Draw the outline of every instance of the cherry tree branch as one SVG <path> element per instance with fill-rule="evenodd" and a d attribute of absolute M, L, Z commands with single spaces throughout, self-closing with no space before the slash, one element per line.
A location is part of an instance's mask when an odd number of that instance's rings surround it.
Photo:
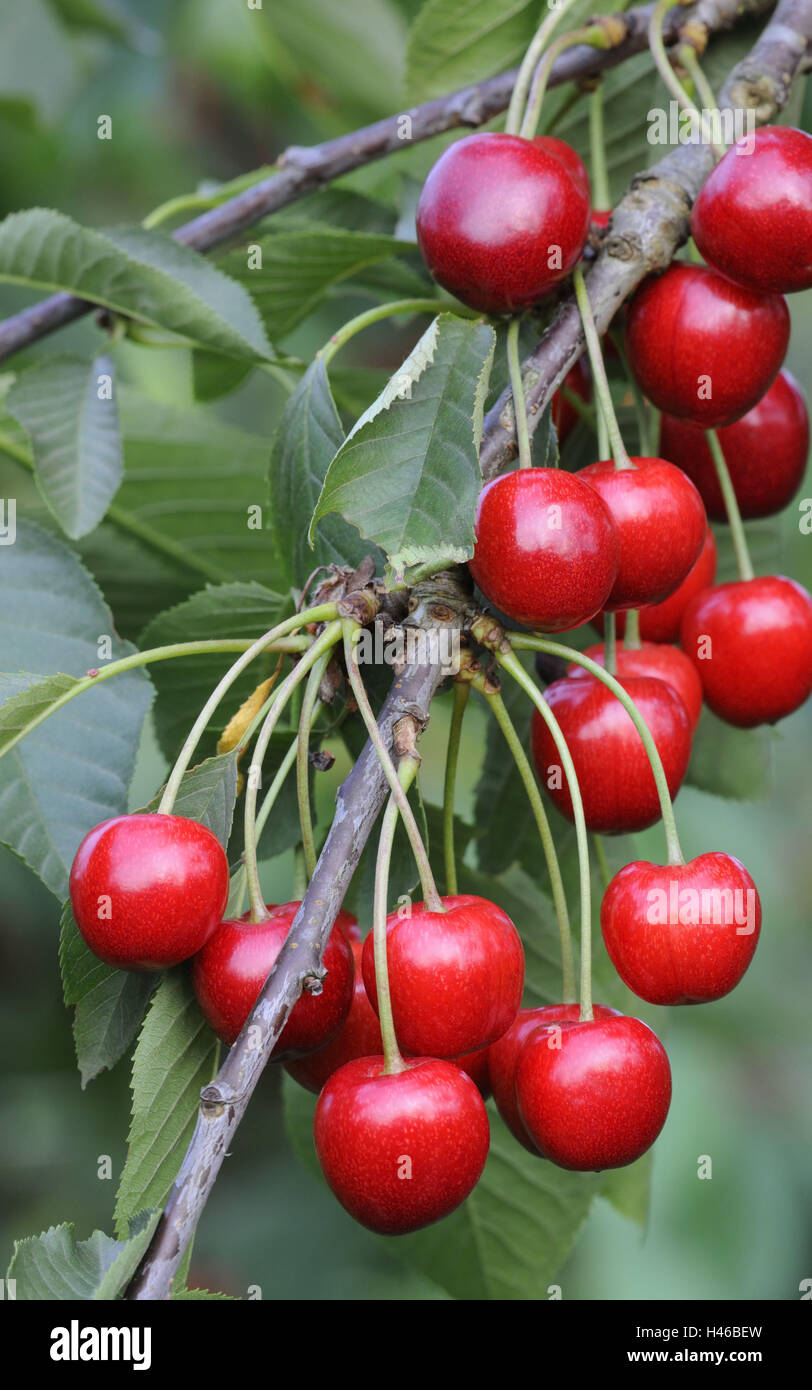
<path fill-rule="evenodd" d="M 275 212 L 349 172 L 413 144 L 459 127 L 476 128 L 507 109 L 517 68 L 498 76 L 411 108 L 359 130 L 312 147 L 291 147 L 279 157 L 277 170 L 266 179 L 173 231 L 174 239 L 203 253 L 229 240 Z M 597 50 L 585 44 L 564 51 L 551 70 L 549 87 L 588 77 L 619 64 L 647 47 L 647 30 L 653 4 L 627 10 L 615 16 L 624 38 L 609 50 Z M 0 361 L 87 314 L 99 306 L 64 291 L 45 299 L 0 323 Z M 674 42 L 688 18 L 703 25 L 709 33 L 731 27 L 742 15 L 762 13 L 772 8 L 773 0 L 701 0 L 688 8 L 677 6 L 667 14 L 664 24 L 665 42 Z"/>
<path fill-rule="evenodd" d="M 691 207 L 714 162 L 709 145 L 678 145 L 649 170 L 637 175 L 613 212 L 610 231 L 585 281 L 598 332 L 605 332 L 619 308 L 648 274 L 666 269 L 679 247 L 688 238 Z M 718 96 L 720 112 L 752 111 L 757 125 L 768 123 L 786 105 L 792 84 L 812 47 L 812 0 L 782 0 L 748 56 L 733 69 Z M 580 315 L 573 295 L 561 302 L 549 327 L 521 367 L 531 435 L 553 395 L 586 346 Z M 498 474 L 518 453 L 511 392 L 507 389 L 486 416 L 480 460 L 486 482 Z"/>
<path fill-rule="evenodd" d="M 334 819 L 306 893 L 271 973 L 254 1008 L 214 1081 L 202 1091 L 196 1128 L 153 1239 L 125 1295 L 133 1301 L 169 1299 L 172 1282 L 255 1087 L 297 999 L 308 983 L 323 978 L 321 955 L 368 837 L 390 791 L 386 775 L 369 741 L 337 793 Z M 395 678 L 377 721 L 387 747 L 412 746 L 428 721 L 430 702 L 443 676 L 438 630 L 461 625 L 470 600 L 450 573 L 426 582 L 411 622 L 423 629 L 426 649 Z"/>

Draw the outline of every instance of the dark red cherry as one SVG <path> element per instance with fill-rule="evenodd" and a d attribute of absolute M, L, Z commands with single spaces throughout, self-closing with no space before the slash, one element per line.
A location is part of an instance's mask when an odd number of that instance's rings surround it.
<path fill-rule="evenodd" d="M 583 479 L 557 469 L 527 468 L 497 478 L 483 488 L 477 508 L 475 553 L 468 568 L 487 599 L 507 616 L 534 629 L 553 632 L 566 630 L 588 620 L 604 605 L 618 574 L 619 544 L 617 529 L 609 510 L 597 492 Z"/>
<path fill-rule="evenodd" d="M 717 560 L 717 549 L 712 530 L 708 525 L 702 550 L 692 569 L 675 592 L 661 603 L 644 607 L 640 611 L 639 620 L 640 636 L 644 641 L 673 643 L 679 640 L 682 616 L 690 600 L 702 590 L 711 587 L 715 579 Z M 624 637 L 626 618 L 625 613 L 619 611 L 616 615 L 616 629 L 618 638 Z M 603 632 L 603 614 L 598 614 L 593 625 Z"/>
<path fill-rule="evenodd" d="M 578 776 L 587 828 L 599 833 L 630 833 L 653 825 L 661 815 L 653 774 L 641 739 L 631 719 L 615 696 L 596 678 L 586 675 L 560 679 L 545 689 L 545 697 L 561 727 Z M 629 676 L 619 682 L 633 700 L 650 731 L 661 757 L 671 797 L 675 796 L 684 778 L 690 756 L 692 727 L 686 708 L 672 688 L 654 677 Z M 531 730 L 532 752 L 539 778 L 558 809 L 572 822 L 572 801 L 559 753 L 540 714 L 534 709 Z"/>
<path fill-rule="evenodd" d="M 578 422 L 578 414 L 560 387 L 553 396 L 551 407 L 551 417 L 557 436 L 561 448 Z M 564 378 L 563 386 L 587 404 L 591 397 L 591 377 L 584 358 L 579 358 Z"/>
<path fill-rule="evenodd" d="M 667 1055 L 655 1034 L 641 1020 L 620 1016 L 553 1025 L 553 1031 L 539 1027 L 526 1041 L 517 1062 L 516 1091 L 521 1119 L 541 1154 L 565 1169 L 594 1172 L 630 1164 L 653 1144 L 665 1122 L 671 1100 L 671 1075 Z"/>
<path fill-rule="evenodd" d="M 547 1026 L 563 1021 L 578 1021 L 581 1007 L 576 1003 L 562 1004 L 522 1009 L 508 1031 L 488 1048 L 488 1064 L 492 1093 L 501 1117 L 515 1138 L 530 1152 L 537 1153 L 537 1148 L 526 1129 L 519 1113 L 515 1090 L 516 1070 L 519 1055 L 526 1040 L 540 1026 Z M 617 1014 L 616 1010 L 596 1005 L 593 1012 L 596 1018 L 609 1017 Z"/>
<path fill-rule="evenodd" d="M 229 893 L 229 872 L 227 858 L 216 836 L 199 821 L 176 815 L 149 813 L 120 816 L 98 824 L 81 840 L 70 873 L 70 898 L 76 923 L 89 949 L 110 966 L 139 971 L 162 970 L 188 959 L 203 947 L 221 920 Z"/>
<path fill-rule="evenodd" d="M 608 953 L 624 983 L 642 999 L 657 1005 L 695 1004 L 713 1001 L 730 992 L 742 978 L 755 952 L 761 926 L 761 905 L 753 879 L 737 858 L 713 851 L 676 867 L 636 861 L 623 867 L 611 880 L 601 904 L 601 926 Z"/>
<path fill-rule="evenodd" d="M 809 420 L 803 391 L 788 371 L 782 370 L 768 391 L 756 405 L 736 422 L 719 430 L 719 441 L 728 467 L 741 514 L 744 519 L 764 517 L 782 510 L 796 493 L 804 475 L 809 447 Z M 693 479 L 701 495 L 711 520 L 727 521 L 727 513 L 712 457 L 703 430 L 691 423 L 663 413 L 661 417 L 659 450 Z"/>
<path fill-rule="evenodd" d="M 257 923 L 243 918 L 223 921 L 193 963 L 193 983 L 202 1012 L 213 1031 L 229 1046 L 236 1040 L 257 999 L 283 945 L 300 903 L 294 902 L 268 908 L 268 916 Z M 327 972 L 320 994 L 304 992 L 294 1007 L 271 1055 L 275 1061 L 302 1056 L 321 1048 L 337 1034 L 347 1019 L 353 996 L 353 952 L 338 918 L 324 951 L 323 963 Z M 348 919 L 350 914 L 340 913 L 339 918 Z"/>
<path fill-rule="evenodd" d="M 571 145 L 557 137 L 550 135 L 540 135 L 533 138 L 533 143 L 547 153 L 560 161 L 566 167 L 578 189 L 587 200 L 591 202 L 591 191 L 589 177 L 585 164 L 579 155 Z"/>
<path fill-rule="evenodd" d="M 711 265 L 737 283 L 757 291 L 787 293 L 812 287 L 812 136 L 801 130 L 788 127 L 765 126 L 739 140 L 722 158 L 706 180 L 693 209 L 691 231 L 700 252 Z"/>
<path fill-rule="evenodd" d="M 383 1051 L 379 1018 L 370 1003 L 364 985 L 361 964 L 363 944 L 360 940 L 350 940 L 355 965 L 354 988 L 350 1009 L 344 1024 L 332 1040 L 318 1050 L 296 1060 L 285 1062 L 285 1070 L 304 1088 L 319 1094 L 329 1077 L 343 1065 L 360 1057 L 376 1056 Z"/>
<path fill-rule="evenodd" d="M 749 411 L 769 388 L 783 362 L 789 340 L 790 323 L 786 301 L 778 294 L 763 295 L 738 285 L 706 267 L 675 262 L 662 276 L 645 281 L 630 304 L 626 333 L 630 365 L 645 394 L 659 409 L 709 428 L 730 423 Z"/>
<path fill-rule="evenodd" d="M 802 705 L 812 691 L 812 596 L 800 585 L 785 576 L 769 576 L 723 584 L 698 594 L 687 607 L 681 626 L 681 646 L 696 666 L 703 686 L 705 701 L 719 717 L 740 728 L 779 721 Z"/>
<path fill-rule="evenodd" d="M 474 895 L 443 897 L 444 912 L 431 912 L 422 902 L 411 907 L 410 914 L 392 913 L 387 920 L 387 957 L 392 1010 L 397 1040 L 405 1053 L 452 1058 L 486 1047 L 508 1029 L 519 1009 L 524 981 L 524 951 L 514 924 L 496 904 Z M 373 938 L 369 935 L 363 949 L 363 975 L 370 1002 L 377 1008 Z"/>
<path fill-rule="evenodd" d="M 616 468 L 612 460 L 600 461 L 579 470 L 578 476 L 591 485 L 604 500 L 617 525 L 620 541 L 620 563 L 617 578 L 604 607 L 609 610 L 626 609 L 660 601 L 672 594 L 689 572 L 699 555 L 707 527 L 705 509 L 696 487 L 680 469 L 663 459 L 633 457 L 632 468 Z"/>
<path fill-rule="evenodd" d="M 469 305 L 492 314 L 512 314 L 532 306 L 568 275 L 580 257 L 589 227 L 589 199 L 561 158 L 528 139 L 495 132 L 469 134 L 446 149 L 429 173 L 417 207 L 417 237 L 422 255 L 432 275 L 444 288 Z"/>
<path fill-rule="evenodd" d="M 347 1063 L 328 1080 L 317 1102 L 314 1120 L 314 1141 L 321 1169 L 334 1195 L 356 1221 L 379 1234 L 395 1235 L 417 1230 L 447 1216 L 470 1194 L 482 1173 L 489 1147 L 489 1125 L 484 1103 L 472 1079 L 450 1062 L 425 1058 L 409 1059 L 403 1072 L 383 1074 L 384 1057 L 367 1057 Z"/>
<path fill-rule="evenodd" d="M 674 690 L 686 707 L 693 729 L 697 725 L 701 711 L 703 696 L 702 685 L 692 661 L 681 650 L 669 644 L 644 642 L 639 648 L 616 647 L 616 672 L 622 679 L 631 676 L 647 676 L 662 680 Z M 589 657 L 605 668 L 605 655 L 603 643 L 584 649 L 584 655 Z M 571 677 L 582 677 L 588 674 L 585 669 L 572 662 L 566 674 Z"/>

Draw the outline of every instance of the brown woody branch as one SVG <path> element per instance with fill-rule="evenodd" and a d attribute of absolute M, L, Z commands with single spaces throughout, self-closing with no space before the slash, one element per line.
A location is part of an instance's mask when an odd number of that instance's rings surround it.
<path fill-rule="evenodd" d="M 277 171 L 258 184 L 174 230 L 174 238 L 200 252 L 210 250 L 260 222 L 266 216 L 290 204 L 347 173 L 412 144 L 456 128 L 481 126 L 507 108 L 516 75 L 516 69 L 412 108 L 364 128 L 313 147 L 292 147 L 280 156 Z M 599 51 L 586 45 L 573 47 L 562 55 L 552 69 L 549 86 L 588 77 L 618 64 L 645 48 L 652 4 L 631 9 L 616 16 L 625 37 L 610 50 Z M 86 315 L 98 306 L 64 291 L 46 299 L 0 323 L 0 360 Z M 730 27 L 742 14 L 764 12 L 772 7 L 772 0 L 699 0 L 695 6 L 672 9 L 665 18 L 664 33 L 667 43 L 676 39 L 687 18 L 693 18 L 712 32 Z M 404 134 L 405 117 L 409 119 L 408 135 Z"/>

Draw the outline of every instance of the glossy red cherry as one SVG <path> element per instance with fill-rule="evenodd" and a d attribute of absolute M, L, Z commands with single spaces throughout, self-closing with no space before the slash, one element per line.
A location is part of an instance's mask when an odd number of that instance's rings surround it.
<path fill-rule="evenodd" d="M 283 945 L 300 903 L 294 902 L 268 908 L 268 916 L 257 923 L 244 919 L 223 921 L 193 963 L 193 983 L 202 1012 L 213 1031 L 229 1046 L 236 1040 L 257 999 Z M 354 974 L 352 949 L 338 918 L 328 940 L 322 960 L 327 973 L 321 993 L 304 992 L 296 1003 L 271 1055 L 275 1061 L 304 1055 L 322 1047 L 338 1033 L 346 1021 L 352 1001 Z"/>
<path fill-rule="evenodd" d="M 597 462 L 579 470 L 578 476 L 591 485 L 604 500 L 617 525 L 620 541 L 620 562 L 618 574 L 605 606 L 609 610 L 626 609 L 660 601 L 671 594 L 688 574 L 700 553 L 707 526 L 705 509 L 696 487 L 680 469 L 663 459 L 633 457 L 633 468 L 616 468 L 612 459 Z"/>
<path fill-rule="evenodd" d="M 621 1015 L 587 1022 L 560 1023 L 552 1034 L 545 1028 L 537 1029 L 527 1040 L 519 1056 L 516 1074 L 516 1091 L 521 1118 L 541 1154 L 565 1169 L 594 1172 L 630 1164 L 653 1144 L 665 1122 L 671 1100 L 671 1074 L 667 1055 L 655 1034 L 641 1020 Z"/>
<path fill-rule="evenodd" d="M 724 155 L 706 180 L 693 209 L 691 229 L 698 248 L 707 261 L 732 280 L 757 291 L 787 293 L 812 287 L 812 136 L 800 130 L 787 127 L 766 126 L 741 139 Z"/>
<path fill-rule="evenodd" d="M 742 518 L 749 519 L 767 516 L 783 509 L 798 490 L 805 471 L 810 439 L 809 422 L 804 393 L 789 372 L 782 370 L 768 391 L 756 405 L 736 422 L 719 430 L 719 441 L 728 467 Z M 687 421 L 663 413 L 660 428 L 660 451 L 692 478 L 700 493 L 711 520 L 727 521 L 727 513 L 712 457 L 703 430 Z"/>
<path fill-rule="evenodd" d="M 83 838 L 74 859 L 70 876 L 70 896 L 75 921 L 89 949 L 110 966 L 139 971 L 162 970 L 190 958 L 206 943 L 223 915 L 229 891 L 229 872 L 227 858 L 216 836 L 200 822 L 180 816 L 152 813 L 120 816 L 100 823 Z"/>
<path fill-rule="evenodd" d="M 612 209 L 595 209 L 593 208 L 591 212 L 591 221 L 594 226 L 600 229 L 607 227 L 610 221 L 612 214 Z"/>
<path fill-rule="evenodd" d="M 427 177 L 417 208 L 417 239 L 424 259 L 435 280 L 465 303 L 491 314 L 511 314 L 532 306 L 570 273 L 579 258 L 587 236 L 589 221 L 589 197 L 560 158 L 527 138 L 492 132 L 468 135 L 445 150 Z"/>
<path fill-rule="evenodd" d="M 597 678 L 587 675 L 560 679 L 547 688 L 544 695 L 561 728 L 571 754 L 579 782 L 587 827 L 598 833 L 630 833 L 653 825 L 661 815 L 654 779 L 642 741 L 629 716 L 615 696 Z M 619 682 L 633 700 L 650 731 L 661 757 L 671 797 L 676 795 L 687 769 L 691 746 L 691 722 L 682 700 L 661 679 L 630 675 Z M 572 802 L 559 753 L 541 716 L 534 710 L 531 728 L 532 755 L 541 782 L 560 812 L 573 821 Z"/>
<path fill-rule="evenodd" d="M 335 1196 L 355 1220 L 379 1234 L 395 1235 L 417 1230 L 445 1217 L 462 1203 L 476 1185 L 486 1161 L 489 1144 L 489 1124 L 483 1100 L 472 1080 L 450 1062 L 425 1058 L 409 1059 L 405 1071 L 385 1076 L 383 1057 L 368 1057 L 348 1063 L 328 1079 L 317 1104 L 314 1119 L 315 1148 L 324 1176 Z"/>
<path fill-rule="evenodd" d="M 559 447 L 562 447 L 578 421 L 578 414 L 560 387 L 554 394 L 551 405 L 551 416 L 558 440 Z M 591 378 L 585 359 L 579 358 L 564 378 L 563 386 L 587 404 L 591 397 Z"/>
<path fill-rule="evenodd" d="M 533 138 L 533 143 L 550 155 L 558 159 L 567 169 L 580 192 L 587 200 L 591 200 L 591 190 L 588 172 L 584 163 L 580 156 L 571 145 L 557 137 L 550 135 L 540 135 Z"/>
<path fill-rule="evenodd" d="M 644 607 L 640 610 L 639 623 L 640 636 L 644 641 L 673 643 L 679 640 L 681 620 L 685 610 L 692 598 L 701 591 L 712 586 L 715 578 L 717 562 L 717 549 L 712 530 L 708 526 L 702 550 L 692 569 L 675 592 L 661 603 Z M 626 614 L 619 611 L 616 615 L 616 628 L 618 639 L 625 635 Z M 598 614 L 593 624 L 602 632 L 604 627 L 603 614 Z"/>
<path fill-rule="evenodd" d="M 608 953 L 623 982 L 642 999 L 657 1005 L 696 1004 L 715 1000 L 730 992 L 742 978 L 755 952 L 761 926 L 761 905 L 753 879 L 739 860 L 726 853 L 706 853 L 682 865 L 668 867 L 638 860 L 625 866 L 613 877 L 602 900 L 601 926 Z"/>
<path fill-rule="evenodd" d="M 783 362 L 789 340 L 790 322 L 786 302 L 780 295 L 762 295 L 735 284 L 706 267 L 675 262 L 662 276 L 645 281 L 630 304 L 626 333 L 630 365 L 645 394 L 660 409 L 708 428 L 730 423 L 749 411 L 769 388 Z"/>
<path fill-rule="evenodd" d="M 520 1007 L 524 978 L 524 951 L 514 924 L 497 905 L 481 897 L 460 895 L 442 898 L 446 911 L 433 913 L 422 902 L 411 908 L 411 916 L 391 914 L 387 920 L 387 958 L 393 1017 L 398 1042 L 405 1053 L 450 1058 L 482 1049 L 504 1033 L 513 1021 Z M 369 935 L 363 949 L 363 975 L 370 1002 L 377 1008 L 373 939 Z"/>
<path fill-rule="evenodd" d="M 799 583 L 780 575 L 723 584 L 699 594 L 689 605 L 682 619 L 681 644 L 700 674 L 706 703 L 722 719 L 741 728 L 779 721 L 803 704 L 812 690 L 812 597 Z"/>
<path fill-rule="evenodd" d="M 701 681 L 692 662 L 681 650 L 668 644 L 643 642 L 637 649 L 616 647 L 616 672 L 622 679 L 631 676 L 648 676 L 662 680 L 674 690 L 684 704 L 693 728 L 697 726 L 702 706 L 703 694 Z M 584 649 L 584 654 L 605 668 L 605 655 L 603 643 Z M 585 669 L 572 662 L 566 675 L 581 678 L 588 675 Z"/>
<path fill-rule="evenodd" d="M 520 1116 L 515 1092 L 516 1070 L 519 1055 L 528 1036 L 541 1026 L 547 1026 L 563 1021 L 577 1021 L 580 1013 L 579 1004 L 561 1004 L 522 1009 L 508 1031 L 488 1049 L 488 1065 L 492 1093 L 501 1117 L 512 1134 L 529 1152 L 538 1153 L 538 1149 L 529 1134 Z M 615 1016 L 618 1011 L 596 1005 L 593 1012 L 596 1018 Z"/>
<path fill-rule="evenodd" d="M 377 1014 L 370 1003 L 364 984 L 361 964 L 363 944 L 360 940 L 351 940 L 355 968 L 353 996 L 346 1020 L 334 1038 L 318 1050 L 296 1060 L 285 1062 L 285 1069 L 300 1085 L 316 1094 L 320 1093 L 330 1076 L 345 1064 L 358 1058 L 376 1056 L 382 1052 L 381 1030 Z"/>
<path fill-rule="evenodd" d="M 619 565 L 619 540 L 614 520 L 599 494 L 582 479 L 558 469 L 529 468 L 495 478 L 480 493 L 475 525 L 477 544 L 468 568 L 487 599 L 511 619 L 547 633 L 566 630 L 588 620 L 604 605 L 614 583 Z"/>

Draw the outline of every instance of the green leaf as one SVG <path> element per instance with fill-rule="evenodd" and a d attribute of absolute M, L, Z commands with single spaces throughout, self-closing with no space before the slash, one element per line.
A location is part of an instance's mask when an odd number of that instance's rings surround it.
<path fill-rule="evenodd" d="M 285 567 L 288 580 L 299 587 L 303 586 L 311 572 L 320 564 L 357 565 L 366 554 L 377 554 L 376 548 L 362 540 L 356 529 L 339 517 L 331 516 L 322 521 L 315 530 L 313 550 L 307 544 L 306 533 L 331 462 L 345 437 L 332 396 L 323 358 L 316 358 L 289 399 L 274 438 L 270 470 L 271 512 L 277 548 Z"/>
<path fill-rule="evenodd" d="M 652 1148 L 635 1162 L 622 1168 L 610 1170 L 603 1175 L 602 1194 L 621 1215 L 634 1222 L 645 1231 L 649 1217 L 651 1193 L 651 1182 L 654 1153 Z"/>
<path fill-rule="evenodd" d="M 119 1253 L 100 1281 L 93 1294 L 94 1301 L 107 1301 L 119 1298 L 130 1282 L 150 1242 L 162 1215 L 160 1209 L 149 1212 L 143 1212 L 129 1223 L 129 1237 L 124 1245 L 119 1245 Z"/>
<path fill-rule="evenodd" d="M 236 583 L 217 586 L 209 585 L 188 600 L 162 613 L 150 623 L 141 636 L 140 645 L 145 649 L 181 642 L 232 638 L 253 640 L 272 628 L 284 614 L 286 603 L 282 596 L 258 583 Z M 238 657 L 239 652 L 185 657 L 156 663 L 152 668 L 157 697 L 154 715 L 156 732 L 163 750 L 169 758 L 174 756 L 209 695 L 220 679 Z M 256 659 L 235 683 L 213 717 L 209 732 L 218 735 L 243 701 L 275 668 L 279 657 L 268 653 Z"/>
<path fill-rule="evenodd" d="M 65 215 L 49 209 L 37 208 L 9 215 L 0 225 L 0 279 L 53 291 L 67 291 L 153 326 L 168 330 L 212 350 L 255 361 L 273 356 L 256 308 L 246 291 L 197 253 L 173 240 L 167 233 L 138 226 L 113 228 L 103 232 L 83 227 Z"/>
<path fill-rule="evenodd" d="M 43 716 L 48 717 L 61 698 L 80 684 L 80 678 L 59 674 L 40 679 L 31 676 L 32 684 L 24 684 L 29 678 L 23 672 L 18 675 L 0 675 L 0 695 L 5 695 L 5 702 L 0 705 L 0 757 L 39 723 Z"/>
<path fill-rule="evenodd" d="M 123 464 L 117 407 L 113 390 L 114 369 L 112 359 L 104 355 L 87 364 L 83 359 L 55 357 L 20 375 L 5 400 L 9 411 L 27 431 L 32 445 L 35 475 L 43 496 L 67 535 L 74 540 L 97 527 L 121 483 Z"/>
<path fill-rule="evenodd" d="M 319 90 L 329 93 L 340 111 L 357 111 L 370 117 L 389 114 L 401 81 L 401 57 L 405 44 L 405 25 L 397 7 L 386 0 L 353 0 L 352 4 L 336 5 L 333 0 L 298 0 L 297 5 L 275 5 L 271 14 L 267 5 L 262 13 L 269 30 L 267 47 L 271 61 L 276 57 L 282 75 L 288 81 L 291 71 L 318 74 Z M 250 22 L 255 25 L 262 16 L 251 14 Z"/>
<path fill-rule="evenodd" d="M 438 567 L 468 559 L 473 552 L 473 522 L 481 481 L 478 453 L 482 424 L 482 412 L 495 339 L 493 329 L 487 324 L 443 314 L 434 320 L 404 364 L 351 432 L 330 465 L 314 515 L 311 531 L 319 519 L 335 510 L 385 550 L 397 578 L 413 565 Z"/>
<path fill-rule="evenodd" d="M 38 1236 L 16 1241 L 7 1277 L 17 1281 L 16 1295 L 19 1300 L 43 1300 L 54 1301 L 91 1300 L 122 1252 L 122 1244 L 97 1229 L 86 1241 L 77 1241 L 72 1224 L 64 1223 L 47 1230 Z"/>
<path fill-rule="evenodd" d="M 221 1292 L 217 1292 L 204 1289 L 195 1288 L 182 1290 L 172 1294 L 172 1301 L 239 1301 L 232 1296 Z"/>
<path fill-rule="evenodd" d="M 132 670 L 82 694 L 0 759 L 0 837 L 24 860 L 62 902 L 67 897 L 68 871 L 81 838 L 97 823 L 127 810 L 127 793 L 152 688 L 143 670 Z M 96 586 L 74 554 L 64 544 L 28 522 L 18 520 L 16 540 L 4 558 L 0 583 L 0 649 L 7 669 L 0 693 L 13 696 L 37 684 L 38 674 L 56 670 L 81 673 L 99 665 L 99 640 L 110 641 L 105 659 L 121 659 L 135 650 L 115 635 L 111 614 Z"/>
<path fill-rule="evenodd" d="M 409 31 L 407 55 L 407 89 L 411 100 L 422 100 L 443 94 L 502 71 L 519 62 L 547 8 L 538 0 L 472 0 L 426 0 Z"/>
<path fill-rule="evenodd" d="M 173 808 L 173 813 L 199 821 L 215 834 L 225 849 L 229 841 L 237 792 L 237 750 L 210 758 L 190 769 L 183 775 Z M 157 810 L 161 797 L 160 791 L 144 809 L 149 812 Z"/>
<path fill-rule="evenodd" d="M 311 313 L 336 284 L 372 265 L 415 250 L 412 243 L 396 241 L 393 237 L 314 224 L 303 220 L 295 231 L 272 231 L 256 235 L 247 247 L 233 250 L 219 260 L 218 264 L 232 279 L 242 284 L 258 306 L 267 332 L 276 341 L 282 339 Z"/>
<path fill-rule="evenodd" d="M 59 955 L 65 1005 L 77 1007 L 73 1024 L 74 1044 L 83 1088 L 103 1070 L 112 1068 L 129 1049 L 144 1015 L 149 997 L 155 987 L 157 977 L 145 972 L 132 972 L 114 969 L 98 959 L 87 947 L 76 925 L 69 900 L 62 911 Z"/>
<path fill-rule="evenodd" d="M 686 783 L 725 798 L 748 801 L 764 798 L 772 788 L 772 751 L 779 734 L 769 728 L 737 729 L 723 721 L 704 707 L 693 741 L 691 757 L 685 779 Z"/>
<path fill-rule="evenodd" d="M 212 1077 L 218 1046 L 200 1011 L 187 971 L 182 967 L 167 974 L 154 997 L 143 1026 L 133 1060 L 132 1085 L 132 1120 L 128 1137 L 128 1154 L 117 1196 L 115 1219 L 117 1232 L 122 1233 L 129 1219 L 146 1209 L 163 1206 L 185 1152 L 197 1115 L 200 1091 Z"/>
<path fill-rule="evenodd" d="M 265 222 L 261 223 L 258 230 L 262 232 L 280 229 L 289 230 L 300 226 L 304 223 L 353 231 L 390 236 L 394 234 L 396 218 L 394 211 L 378 201 L 354 190 L 334 185 L 316 191 L 286 208 L 281 209 Z"/>

